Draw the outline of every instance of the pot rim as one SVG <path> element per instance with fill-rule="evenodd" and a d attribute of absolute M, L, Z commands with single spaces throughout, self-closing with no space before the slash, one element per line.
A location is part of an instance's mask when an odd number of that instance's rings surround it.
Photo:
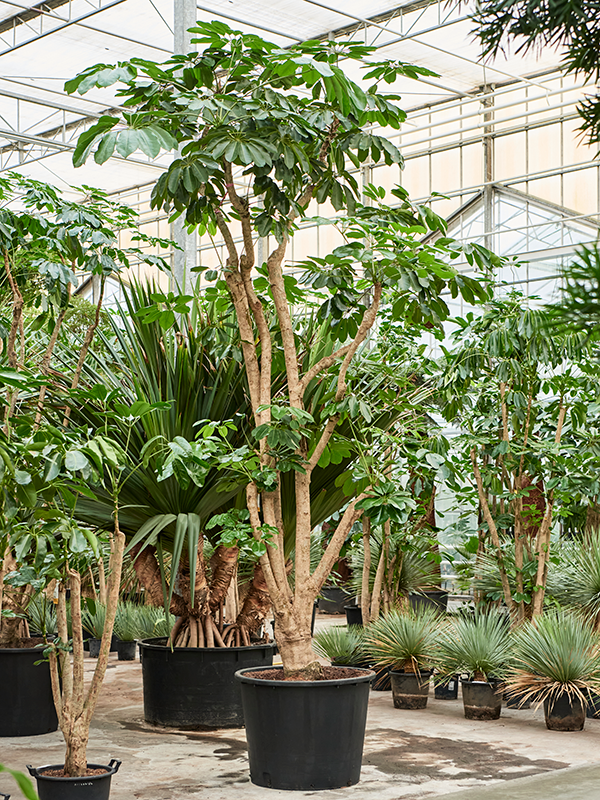
<path fill-rule="evenodd" d="M 103 769 L 107 771 L 99 775 L 94 775 L 74 777 L 62 776 L 51 776 L 43 774 L 43 770 L 56 769 L 64 769 L 64 764 L 55 764 L 45 765 L 35 768 L 28 764 L 26 766 L 30 774 L 38 780 L 39 779 L 60 782 L 64 782 L 91 781 L 104 779 L 113 775 L 118 771 L 121 764 L 121 760 L 112 758 L 108 764 L 87 763 L 87 769 Z"/>
<path fill-rule="evenodd" d="M 424 676 L 428 677 L 434 674 L 433 669 L 423 669 L 418 672 L 407 672 L 403 670 L 394 670 L 390 668 L 389 670 L 390 676 L 395 674 L 405 676 L 409 676 L 413 675 L 416 677 Z"/>
<path fill-rule="evenodd" d="M 46 643 L 42 643 L 33 647 L 23 648 L 0 648 L 0 654 L 5 653 L 10 653 L 14 654 L 23 653 L 35 653 L 42 654 L 44 649 L 48 646 Z"/>
<path fill-rule="evenodd" d="M 370 682 L 375 675 L 374 671 L 369 669 L 356 667 L 336 667 L 339 669 L 349 669 L 358 670 L 365 674 L 344 678 L 310 681 L 284 681 L 269 679 L 265 679 L 247 676 L 245 672 L 256 672 L 275 669 L 283 670 L 283 666 L 277 665 L 273 666 L 247 667 L 235 672 L 235 679 L 240 682 L 251 685 L 270 686 L 288 688 L 322 687 L 340 685 L 347 685 Z"/>
<path fill-rule="evenodd" d="M 247 646 L 231 647 L 214 647 L 210 648 L 204 647 L 198 648 L 182 647 L 173 648 L 172 652 L 227 652 L 254 651 L 258 649 L 265 649 L 269 648 L 274 649 L 276 646 L 276 642 L 266 644 L 264 643 Z M 137 641 L 141 649 L 142 647 L 159 651 L 171 651 L 171 647 L 166 644 L 158 644 L 157 641 L 166 641 L 169 637 L 156 637 Z"/>

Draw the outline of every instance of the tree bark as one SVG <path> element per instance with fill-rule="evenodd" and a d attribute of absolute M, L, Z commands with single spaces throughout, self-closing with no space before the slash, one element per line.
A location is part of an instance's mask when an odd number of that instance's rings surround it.
<path fill-rule="evenodd" d="M 370 582 L 371 562 L 372 564 L 370 542 L 371 524 L 370 520 L 364 513 L 362 519 L 363 534 L 362 538 L 364 555 L 362 572 L 361 593 L 361 609 L 363 626 L 369 626 L 371 619 L 371 603 Z"/>

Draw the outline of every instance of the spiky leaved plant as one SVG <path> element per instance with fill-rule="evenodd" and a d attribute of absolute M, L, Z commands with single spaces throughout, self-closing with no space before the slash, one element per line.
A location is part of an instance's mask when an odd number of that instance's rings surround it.
<path fill-rule="evenodd" d="M 364 645 L 364 629 L 360 626 L 333 626 L 316 633 L 313 640 L 313 650 L 321 657 L 329 660 L 337 665 L 360 666 L 364 665 L 366 655 Z"/>
<path fill-rule="evenodd" d="M 511 641 L 509 635 L 508 620 L 496 612 L 486 613 L 476 609 L 473 615 L 467 614 L 461 615 L 452 620 L 441 630 L 438 658 L 436 666 L 442 678 L 448 677 L 466 672 L 473 681 L 486 681 L 491 677 L 501 677 L 505 671 L 511 655 Z"/>
<path fill-rule="evenodd" d="M 561 545 L 559 561 L 549 575 L 549 586 L 552 593 L 562 606 L 566 606 L 578 611 L 593 625 L 596 631 L 600 631 L 600 532 L 596 531 L 584 539 L 565 542 Z"/>
<path fill-rule="evenodd" d="M 439 611 L 426 607 L 418 610 L 409 610 L 405 612 L 394 610 L 372 623 L 365 633 L 365 649 L 378 666 L 389 666 L 396 670 L 407 672 L 419 673 L 422 669 L 430 667 L 435 660 L 437 652 L 440 622 Z"/>
<path fill-rule="evenodd" d="M 514 652 L 506 687 L 508 693 L 522 698 L 523 702 L 533 700 L 538 706 L 545 701 L 553 703 L 565 694 L 571 699 L 579 699 L 585 707 L 589 700 L 589 691 L 600 692 L 600 638 L 589 623 L 572 612 L 554 609 L 532 623 L 528 623 L 514 633 Z"/>

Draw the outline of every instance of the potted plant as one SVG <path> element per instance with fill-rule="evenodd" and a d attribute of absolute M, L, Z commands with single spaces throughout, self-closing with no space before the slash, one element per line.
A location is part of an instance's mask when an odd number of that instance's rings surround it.
<path fill-rule="evenodd" d="M 456 257 L 461 248 L 442 239 L 433 247 L 420 240 L 427 230 L 444 230 L 444 223 L 430 211 L 412 204 L 401 187 L 393 191 L 400 204 L 393 209 L 381 202 L 386 192 L 367 186 L 370 207 L 357 204 L 358 187 L 346 159 L 358 166 L 374 157 L 398 164 L 401 155 L 391 143 L 366 128 L 372 123 L 398 127 L 405 114 L 377 86 L 400 75 L 418 76 L 429 72 L 396 61 L 366 66 L 368 79 L 374 82 L 367 93 L 344 73 L 341 64 L 363 60 L 372 49 L 356 42 L 306 42 L 284 49 L 216 22 L 192 28 L 199 50 L 160 66 L 136 63 L 113 70 L 93 66 L 66 84 L 70 93 L 121 80 L 124 102 L 141 113 L 140 126 L 128 127 L 130 118 L 104 117 L 82 135 L 74 153 L 75 164 L 82 164 L 91 153 L 101 163 L 123 139 L 148 150 L 180 148 L 181 154 L 156 184 L 152 203 L 185 215 L 187 224 L 217 233 L 227 253 L 220 269 L 206 272 L 207 279 L 227 288 L 236 316 L 254 426 L 247 444 L 236 453 L 215 446 L 217 428 L 204 430 L 191 448 L 177 454 L 179 472 L 215 462 L 228 476 L 241 475 L 252 538 L 264 548 L 259 559 L 264 582 L 274 608 L 282 668 L 240 671 L 252 781 L 277 788 L 332 788 L 355 783 L 359 776 L 370 674 L 338 667 L 334 677 L 314 659 L 310 630 L 313 605 L 367 499 L 372 507 L 391 507 L 399 485 L 386 477 L 386 457 L 369 462 L 367 472 L 344 476 L 350 492 L 319 564 L 311 570 L 311 490 L 318 466 L 344 457 L 349 445 L 336 435 L 338 424 L 354 418 L 367 440 L 374 435 L 371 412 L 352 392 L 352 361 L 373 329 L 384 294 L 395 294 L 395 313 L 420 330 L 421 324 L 439 325 L 449 312 L 439 293 L 448 286 L 455 294 L 464 291 L 473 299 L 487 294 L 477 281 L 460 276 L 443 259 Z M 313 258 L 302 264 L 306 292 L 283 270 L 289 240 L 312 201 L 328 202 L 349 217 L 337 220 L 341 245 L 325 258 Z M 302 358 L 290 309 L 301 299 L 314 307 L 316 318 L 332 332 L 331 349 Z M 294 586 L 290 583 L 285 543 L 283 487 L 289 480 L 294 500 Z M 328 388 L 328 403 L 313 413 L 306 407 L 307 392 L 317 384 Z M 215 116 L 202 101 L 207 91 L 236 113 Z M 274 363 L 285 363 L 286 385 L 280 390 L 271 383 Z M 270 253 L 256 264 L 256 238 L 273 246 Z M 490 256 L 477 246 L 466 254 L 471 261 L 490 263 Z M 163 313 L 166 301 L 158 301 L 150 313 Z M 408 411 L 409 394 L 396 393 Z M 178 77 L 183 69 L 189 80 L 184 89 Z M 243 172 L 243 186 L 234 176 Z M 191 124 L 181 125 L 182 113 Z"/>
<path fill-rule="evenodd" d="M 345 666 L 355 666 L 360 667 L 369 666 L 364 648 L 364 632 L 361 626 L 333 626 L 316 633 L 313 640 L 313 647 L 316 654 L 331 661 L 332 665 Z"/>
<path fill-rule="evenodd" d="M 390 670 L 394 707 L 408 709 L 426 708 L 429 691 L 429 685 L 432 672 L 431 668 L 436 656 L 438 632 L 440 621 L 438 612 L 434 609 L 426 607 L 418 610 L 409 609 L 405 611 L 393 610 L 373 622 L 366 631 L 365 648 L 368 653 L 379 666 L 389 666 Z"/>
<path fill-rule="evenodd" d="M 566 611 L 550 611 L 535 621 L 527 623 L 515 632 L 514 651 L 506 691 L 510 694 L 519 694 L 522 698 L 544 706 L 546 725 L 549 730 L 574 731 L 583 729 L 591 693 L 597 693 L 600 688 L 600 640 L 598 635 L 584 619 Z"/>
<path fill-rule="evenodd" d="M 168 640 L 170 630 L 143 635 L 141 645 L 145 721 L 155 724 L 186 728 L 238 727 L 243 724 L 240 692 L 233 675 L 240 666 L 270 665 L 275 645 L 263 635 L 264 620 L 272 605 L 257 555 L 260 551 L 243 510 L 245 488 L 238 475 L 224 492 L 223 476 L 216 467 L 205 473 L 183 467 L 178 477 L 161 469 L 168 456 L 174 455 L 167 442 L 180 449 L 182 440 L 193 440 L 199 419 L 219 421 L 236 416 L 238 429 L 228 428 L 228 444 L 234 451 L 246 441 L 250 431 L 245 372 L 230 354 L 239 344 L 212 343 L 214 329 L 230 330 L 233 323 L 228 298 L 220 294 L 218 306 L 206 309 L 200 296 L 190 301 L 190 309 L 166 329 L 142 313 L 151 302 L 152 288 L 133 285 L 125 294 L 127 308 L 119 311 L 114 333 L 120 345 L 114 347 L 107 341 L 108 356 L 96 355 L 93 375 L 84 374 L 84 380 L 102 378 L 108 387 L 127 392 L 131 399 L 159 397 L 170 405 L 143 418 L 131 434 L 116 414 L 111 431 L 142 465 L 124 488 L 121 521 L 133 567 L 150 603 L 168 606 L 176 618 L 172 642 Z M 311 496 L 311 516 L 316 525 L 346 503 L 348 497 L 335 481 L 347 470 L 348 456 L 316 468 Z M 110 526 L 110 498 L 98 488 L 94 497 L 78 503 L 78 518 Z M 286 557 L 293 549 L 294 508 L 293 485 L 285 475 L 283 519 Z M 297 331 L 306 341 L 305 358 L 331 346 L 331 338 L 314 324 Z M 91 399 L 71 412 L 74 419 L 95 429 L 100 421 Z M 305 398 L 317 411 L 323 403 L 323 389 L 316 382 Z M 198 552 L 195 583 L 190 582 L 190 552 Z M 273 372 L 274 385 L 281 385 L 285 378 L 278 369 Z M 239 602 L 238 583 L 245 579 L 247 592 Z M 167 569 L 161 552 L 172 555 Z M 207 626 L 212 630 L 213 641 L 209 644 Z"/>
<path fill-rule="evenodd" d="M 438 657 L 436 665 L 439 671 L 437 679 L 442 682 L 457 674 L 467 675 L 461 679 L 464 711 L 466 719 L 492 720 L 500 718 L 502 698 L 499 689 L 499 680 L 506 670 L 511 654 L 511 643 L 506 619 L 498 613 L 485 613 L 476 609 L 473 615 L 460 615 L 448 622 L 441 632 Z"/>
<path fill-rule="evenodd" d="M 118 638 L 116 643 L 117 647 L 118 660 L 123 661 L 131 661 L 135 660 L 136 654 L 137 641 L 140 637 L 140 619 L 139 610 L 140 606 L 132 602 L 120 602 L 116 614 L 114 628 L 115 633 Z"/>

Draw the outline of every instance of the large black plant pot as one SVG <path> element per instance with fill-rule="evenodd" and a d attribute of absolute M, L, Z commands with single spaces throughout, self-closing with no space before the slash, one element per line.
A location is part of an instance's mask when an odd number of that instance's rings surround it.
<path fill-rule="evenodd" d="M 426 707 L 429 693 L 431 672 L 422 670 L 420 673 L 410 673 L 390 670 L 393 702 L 395 708 L 406 709 L 422 709 Z"/>
<path fill-rule="evenodd" d="M 363 626 L 362 610 L 360 606 L 354 605 L 345 605 L 344 610 L 346 615 L 346 619 L 347 625 Z"/>
<path fill-rule="evenodd" d="M 446 611 L 448 599 L 448 591 L 444 590 L 434 590 L 411 594 L 409 596 L 410 607 L 416 611 L 426 608 L 433 608 L 440 611 Z"/>
<path fill-rule="evenodd" d="M 341 788 L 359 783 L 369 692 L 369 684 L 374 672 L 364 669 L 359 676 L 319 681 L 289 681 L 265 680 L 247 675 L 256 670 L 244 669 L 236 673 L 242 692 L 251 781 L 257 785 L 276 789 L 309 791 Z"/>
<path fill-rule="evenodd" d="M 49 663 L 43 660 L 43 648 L 28 648 L 22 649 L 0 649 L 0 736 L 5 737 L 25 736 L 49 733 L 57 730 L 58 722 L 52 695 Z"/>
<path fill-rule="evenodd" d="M 461 678 L 464 712 L 465 718 L 479 720 L 495 720 L 500 717 L 502 701 L 501 694 L 498 694 L 498 685 L 494 683 L 479 681 L 469 681 Z"/>
<path fill-rule="evenodd" d="M 318 603 L 318 607 L 320 611 L 330 614 L 345 614 L 344 610 L 350 599 L 350 595 L 342 588 L 333 586 L 335 587 L 322 587 Z"/>
<path fill-rule="evenodd" d="M 36 780 L 38 793 L 40 800 L 108 800 L 110 794 L 111 778 L 119 769 L 121 761 L 116 759 L 111 759 L 109 765 L 103 765 L 88 763 L 88 769 L 103 769 L 107 771 L 101 774 L 73 778 L 67 777 L 56 777 L 46 776 L 44 772 L 50 770 L 60 770 L 65 765 L 49 765 L 35 769 L 31 765 L 27 765 L 27 769 Z"/>
<path fill-rule="evenodd" d="M 554 699 L 544 701 L 544 709 L 546 726 L 549 730 L 562 731 L 581 731 L 584 727 L 586 716 L 586 711 L 580 698 L 576 697 L 570 697 L 565 693 Z"/>
<path fill-rule="evenodd" d="M 144 719 L 151 724 L 193 730 L 240 727 L 244 726 L 240 689 L 234 677 L 237 670 L 247 667 L 271 666 L 275 645 L 269 644 L 242 647 L 194 648 L 170 648 L 165 637 L 140 641 L 140 654 L 142 665 L 144 708 Z"/>

